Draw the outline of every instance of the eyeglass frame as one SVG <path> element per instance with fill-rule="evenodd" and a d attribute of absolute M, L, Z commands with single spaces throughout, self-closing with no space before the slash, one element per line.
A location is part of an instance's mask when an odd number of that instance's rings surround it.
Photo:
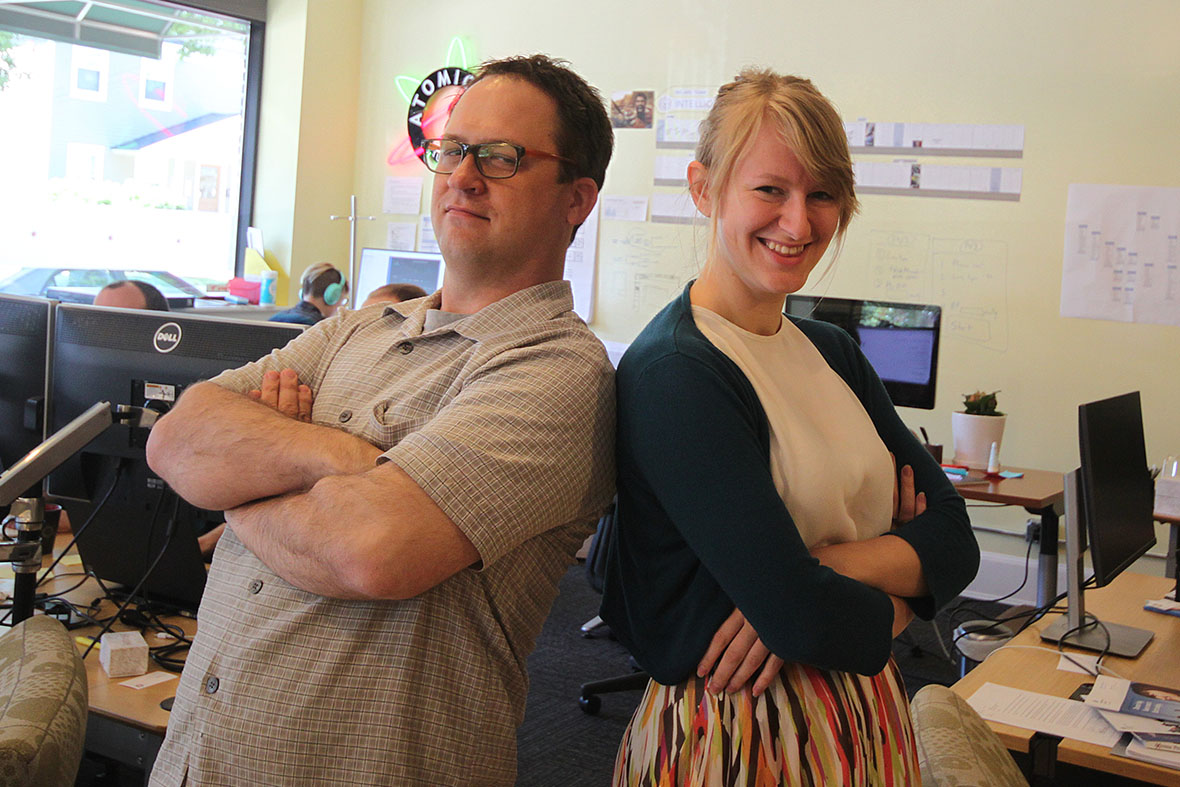
<path fill-rule="evenodd" d="M 464 143 L 458 140 L 450 138 L 431 138 L 422 140 L 421 151 L 421 157 L 424 164 L 432 173 L 447 175 L 453 174 L 459 167 L 469 154 L 474 155 L 475 167 L 481 175 L 490 179 L 507 179 L 513 177 L 519 170 L 521 162 L 525 156 L 533 156 L 553 159 L 572 165 L 577 164 L 572 159 L 556 154 L 532 149 L 503 140 L 499 140 L 479 143 Z M 506 145 L 516 150 L 517 156 L 513 172 L 507 175 L 492 175 L 484 171 L 479 153 L 482 148 L 495 145 Z M 441 172 L 433 168 L 427 161 L 427 147 L 431 142 L 450 143 L 458 146 L 460 150 L 460 158 L 454 169 L 449 172 Z"/>

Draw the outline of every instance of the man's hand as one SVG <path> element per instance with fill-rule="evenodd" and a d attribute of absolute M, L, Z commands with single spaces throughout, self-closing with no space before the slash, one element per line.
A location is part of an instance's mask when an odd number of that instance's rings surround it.
<path fill-rule="evenodd" d="M 310 424 L 312 413 L 312 393 L 310 387 L 299 382 L 297 374 L 293 369 L 286 368 L 280 372 L 268 371 L 263 375 L 262 388 L 249 391 L 247 395 L 251 399 L 266 405 L 282 414 Z"/>
<path fill-rule="evenodd" d="M 724 690 L 732 692 L 740 690 L 757 671 L 758 677 L 753 686 L 753 696 L 759 696 L 765 691 L 784 664 L 783 660 L 770 652 L 762 642 L 755 630 L 736 607 L 715 634 L 697 669 L 697 675 L 702 678 L 712 672 L 707 689 L 715 694 Z"/>

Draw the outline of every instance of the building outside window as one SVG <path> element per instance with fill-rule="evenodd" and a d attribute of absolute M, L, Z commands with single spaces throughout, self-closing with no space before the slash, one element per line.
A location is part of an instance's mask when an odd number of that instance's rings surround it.
<path fill-rule="evenodd" d="M 162 3 L 114 0 L 90 3 L 0 2 L 0 291 L 14 291 L 15 282 L 42 281 L 45 277 L 24 275 L 30 269 L 166 271 L 204 288 L 221 286 L 236 273 L 243 199 L 243 146 L 254 130 L 246 127 L 248 78 L 261 53 L 250 53 L 251 22 Z M 89 14 L 80 25 L 56 26 L 51 10 Z M 121 26 L 128 32 L 122 39 L 110 31 Z"/>

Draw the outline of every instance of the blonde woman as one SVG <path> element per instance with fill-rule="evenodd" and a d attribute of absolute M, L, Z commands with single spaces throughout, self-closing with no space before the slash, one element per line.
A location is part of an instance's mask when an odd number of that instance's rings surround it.
<path fill-rule="evenodd" d="M 883 785 L 920 783 L 905 690 L 891 655 L 891 642 L 915 613 L 927 619 L 972 580 L 980 558 L 963 503 L 938 466 L 898 418 L 881 383 L 851 337 L 831 325 L 783 316 L 784 296 L 802 288 L 834 238 L 841 239 L 857 207 L 850 159 L 839 115 L 808 80 L 750 69 L 720 90 L 688 173 L 691 195 L 710 227 L 710 243 L 700 277 L 646 326 L 618 367 L 619 518 L 610 547 L 602 616 L 653 678 L 620 746 L 615 784 L 838 784 Z"/>

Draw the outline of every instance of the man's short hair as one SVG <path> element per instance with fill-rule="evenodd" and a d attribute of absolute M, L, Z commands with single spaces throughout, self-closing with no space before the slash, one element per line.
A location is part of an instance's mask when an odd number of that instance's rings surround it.
<path fill-rule="evenodd" d="M 422 297 L 428 294 L 423 288 L 417 285 L 408 283 L 389 283 L 375 289 L 366 297 L 366 301 L 374 299 L 386 300 L 395 299 L 398 303 Z"/>
<path fill-rule="evenodd" d="M 144 308 L 148 310 L 165 311 L 171 311 L 166 298 L 156 287 L 149 283 L 133 279 L 113 281 L 104 287 L 99 292 L 118 289 L 128 286 L 135 286 L 143 296 L 145 303 Z"/>
<path fill-rule="evenodd" d="M 601 191 L 613 148 L 613 130 L 600 93 L 569 68 L 568 62 L 539 54 L 488 61 L 481 65 L 473 84 L 488 78 L 502 76 L 523 80 L 547 94 L 556 103 L 557 125 L 555 131 L 556 153 L 572 160 L 572 164 L 560 162 L 561 181 L 567 182 L 583 177 L 590 177 Z"/>

